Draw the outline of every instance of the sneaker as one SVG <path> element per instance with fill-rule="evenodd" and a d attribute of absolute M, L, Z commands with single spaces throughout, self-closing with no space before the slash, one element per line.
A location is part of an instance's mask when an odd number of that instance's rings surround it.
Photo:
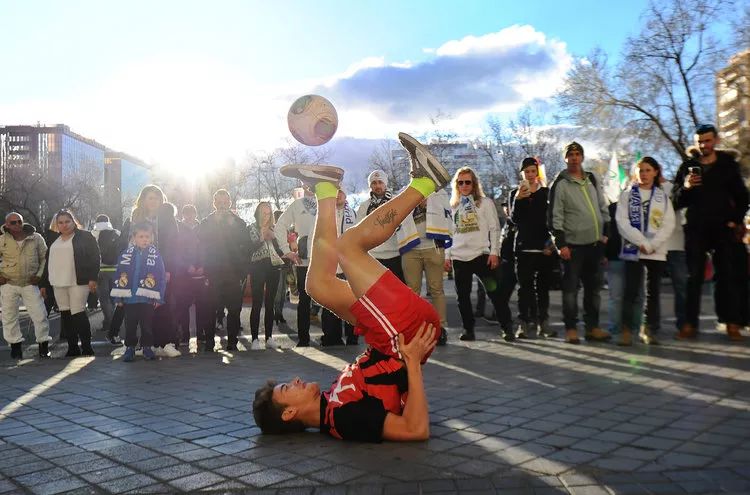
<path fill-rule="evenodd" d="M 11 359 L 15 359 L 19 360 L 23 359 L 22 343 L 13 343 L 15 344 L 11 344 Z"/>
<path fill-rule="evenodd" d="M 111 345 L 117 346 L 121 346 L 122 344 L 122 340 L 119 335 L 115 335 L 117 336 L 111 336 L 107 339 Z"/>
<path fill-rule="evenodd" d="M 451 181 L 451 176 L 445 167 L 431 154 L 427 148 L 411 136 L 405 133 L 399 133 L 398 137 L 401 144 L 408 152 L 410 156 L 411 167 L 410 174 L 411 178 L 428 177 L 436 183 L 436 190 L 442 189 Z"/>
<path fill-rule="evenodd" d="M 462 341 L 475 341 L 475 335 L 473 331 L 471 332 L 466 331 L 466 332 L 462 334 L 459 338 Z"/>
<path fill-rule="evenodd" d="M 155 356 L 162 357 L 167 357 L 166 355 L 163 347 L 158 347 L 158 346 L 152 349 L 155 353 Z M 142 356 L 143 351 L 142 350 L 142 349 L 138 349 Z"/>
<path fill-rule="evenodd" d="M 274 350 L 278 348 L 278 344 L 276 342 L 273 337 L 270 337 L 266 339 L 265 344 L 266 349 L 269 349 Z"/>
<path fill-rule="evenodd" d="M 305 186 L 312 188 L 316 183 L 324 181 L 333 183 L 337 185 L 342 181 L 344 173 L 343 169 L 335 166 L 322 164 L 318 165 L 306 164 L 289 164 L 281 167 L 280 170 L 281 175 L 302 181 Z"/>
<path fill-rule="evenodd" d="M 130 362 L 134 361 L 135 357 L 135 348 L 133 347 L 127 347 L 123 355 L 123 361 L 126 362 Z"/>
<path fill-rule="evenodd" d="M 143 350 L 143 355 L 144 359 L 149 360 L 153 360 L 157 357 L 156 356 L 152 348 L 150 347 L 144 347 Z"/>
<path fill-rule="evenodd" d="M 168 343 L 170 344 L 165 345 L 162 352 L 165 357 L 178 357 L 182 355 L 181 351 L 178 350 L 173 343 Z M 144 358 L 146 355 L 146 348 L 144 348 Z"/>
<path fill-rule="evenodd" d="M 251 350 L 261 350 L 261 345 L 259 339 L 255 338 L 256 339 L 252 339 L 251 346 L 250 345 Z"/>

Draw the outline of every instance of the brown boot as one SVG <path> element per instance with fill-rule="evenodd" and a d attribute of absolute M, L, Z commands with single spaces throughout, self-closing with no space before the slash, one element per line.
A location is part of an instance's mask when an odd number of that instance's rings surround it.
<path fill-rule="evenodd" d="M 594 327 L 586 332 L 585 337 L 587 341 L 594 341 L 603 342 L 611 340 L 611 335 L 607 332 L 598 327 Z"/>
<path fill-rule="evenodd" d="M 740 342 L 744 341 L 744 338 L 740 331 L 741 326 L 737 324 L 727 324 L 727 333 L 730 341 L 735 342 Z"/>
<path fill-rule="evenodd" d="M 679 331 L 675 336 L 675 340 L 695 340 L 698 336 L 698 331 L 693 325 L 686 323 L 682 327 Z"/>
<path fill-rule="evenodd" d="M 580 342 L 577 329 L 566 329 L 566 333 L 565 342 L 571 344 L 580 344 Z"/>
<path fill-rule="evenodd" d="M 631 331 L 627 328 L 623 328 L 619 339 L 616 344 L 618 346 L 632 346 L 633 340 Z"/>

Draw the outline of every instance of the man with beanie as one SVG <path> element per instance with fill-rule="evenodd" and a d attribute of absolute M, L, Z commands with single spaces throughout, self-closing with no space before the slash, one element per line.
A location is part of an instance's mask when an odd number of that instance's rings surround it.
<path fill-rule="evenodd" d="M 49 357 L 48 347 L 50 339 L 47 314 L 42 296 L 38 287 L 45 263 L 47 246 L 43 238 L 32 225 L 24 223 L 21 214 L 12 212 L 5 216 L 5 222 L 0 229 L 0 285 L 0 302 L 2 313 L 3 339 L 11 346 L 11 359 L 23 359 L 22 349 L 23 339 L 19 323 L 19 309 L 21 302 L 25 306 L 34 326 L 40 357 L 45 358 Z"/>
<path fill-rule="evenodd" d="M 362 203 L 360 205 L 356 215 L 360 221 L 380 206 L 390 200 L 393 194 L 388 188 L 388 181 L 386 173 L 382 170 L 375 170 L 368 175 L 368 181 L 370 188 L 370 200 Z M 395 233 L 386 241 L 382 244 L 371 250 L 370 254 L 398 277 L 398 279 L 405 283 L 401 258 L 398 247 L 398 241 Z"/>
<path fill-rule="evenodd" d="M 574 141 L 564 147 L 564 157 L 567 167 L 556 177 L 549 194 L 548 223 L 563 265 L 562 287 L 563 297 L 563 317 L 566 330 L 565 342 L 572 344 L 579 344 L 577 325 L 578 321 L 578 306 L 577 301 L 579 280 L 583 282 L 584 294 L 583 303 L 586 340 L 603 341 L 611 339 L 610 334 L 599 327 L 600 291 L 602 283 L 602 266 L 603 248 L 607 240 L 607 227 L 609 220 L 607 202 L 600 185 L 592 173 L 583 170 L 584 150 L 580 144 Z"/>
<path fill-rule="evenodd" d="M 717 150 L 720 140 L 714 125 L 701 125 L 695 131 L 694 139 L 696 146 L 687 150 L 691 158 L 682 164 L 676 174 L 672 193 L 675 209 L 686 208 L 686 222 L 684 229 L 688 276 L 685 322 L 676 337 L 680 339 L 695 339 L 699 333 L 699 321 L 702 287 L 707 252 L 711 252 L 716 278 L 715 300 L 721 302 L 721 317 L 726 324 L 728 337 L 732 341 L 744 340 L 739 330 L 747 324 L 746 308 L 748 303 L 747 284 L 747 256 L 742 240 L 745 232 L 744 215 L 748 208 L 748 192 L 743 181 L 735 152 L 731 150 Z"/>

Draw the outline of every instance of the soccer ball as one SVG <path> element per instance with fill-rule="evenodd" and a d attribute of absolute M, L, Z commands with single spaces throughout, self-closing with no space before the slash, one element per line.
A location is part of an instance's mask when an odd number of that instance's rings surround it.
<path fill-rule="evenodd" d="M 288 113 L 288 127 L 294 138 L 301 143 L 310 146 L 317 146 L 327 143 L 334 135 L 337 129 L 338 123 L 337 113 L 330 101 L 320 95 L 306 95 L 297 99 L 291 106 Z"/>

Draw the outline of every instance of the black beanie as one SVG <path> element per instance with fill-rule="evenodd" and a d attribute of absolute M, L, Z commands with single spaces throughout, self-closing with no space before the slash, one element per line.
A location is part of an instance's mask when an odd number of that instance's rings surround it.
<path fill-rule="evenodd" d="M 524 169 L 530 166 L 539 166 L 539 164 L 536 158 L 532 157 L 528 157 L 523 159 L 520 170 L 522 173 Z"/>
<path fill-rule="evenodd" d="M 569 143 L 564 147 L 564 157 L 568 157 L 566 156 L 572 151 L 579 151 L 583 156 L 584 154 L 584 150 L 582 146 L 578 143 L 574 141 L 573 141 Z"/>

